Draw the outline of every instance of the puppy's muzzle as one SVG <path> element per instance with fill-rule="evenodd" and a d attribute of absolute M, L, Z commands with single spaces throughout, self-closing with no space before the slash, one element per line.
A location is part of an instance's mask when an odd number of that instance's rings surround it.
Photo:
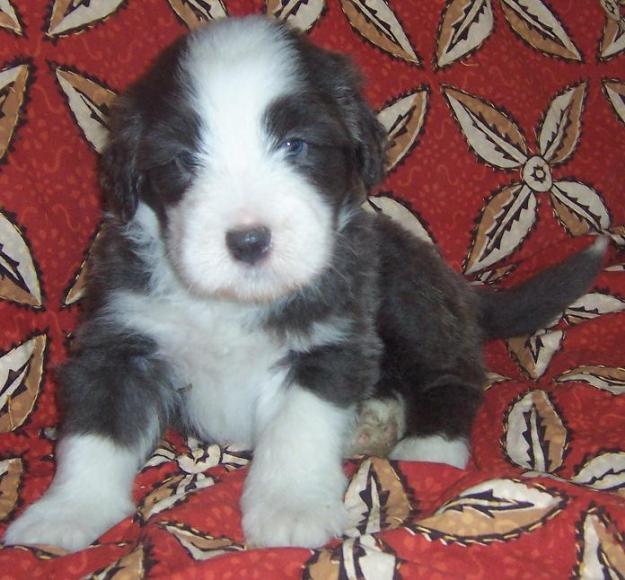
<path fill-rule="evenodd" d="M 264 226 L 252 226 L 254 227 L 234 229 L 226 232 L 226 244 L 230 253 L 235 260 L 250 264 L 255 264 L 260 260 L 269 252 L 271 245 L 271 233 L 270 229 Z"/>

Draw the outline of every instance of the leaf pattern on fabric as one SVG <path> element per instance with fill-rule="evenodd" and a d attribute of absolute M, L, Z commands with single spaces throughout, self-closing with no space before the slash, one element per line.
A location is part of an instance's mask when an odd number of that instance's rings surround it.
<path fill-rule="evenodd" d="M 39 281 L 39 276 L 33 260 L 32 254 L 24 235 L 17 225 L 4 213 L 0 211 L 0 299 L 2 299 L 29 306 L 37 309 L 42 307 L 42 294 Z"/>
<path fill-rule="evenodd" d="M 349 526 L 345 533 L 348 537 L 356 537 L 366 534 L 372 534 L 385 529 L 394 529 L 399 527 L 407 521 L 415 509 L 406 490 L 403 485 L 399 475 L 387 460 L 375 456 L 362 461 L 357 472 L 352 477 L 345 495 L 345 502 L 349 515 Z"/>
<path fill-rule="evenodd" d="M 194 560 L 201 561 L 206 560 L 232 552 L 242 551 L 244 546 L 235 542 L 229 538 L 223 537 L 214 537 L 189 526 L 176 522 L 163 522 L 158 525 L 171 534 L 188 553 Z"/>
<path fill-rule="evenodd" d="M 547 5 L 540 0 L 501 0 L 501 5 L 506 18 L 514 32 L 530 45 L 545 54 L 569 60 L 582 61 L 582 56 L 556 16 Z"/>
<path fill-rule="evenodd" d="M 381 213 L 390 218 L 418 238 L 429 243 L 434 243 L 432 238 L 420 216 L 395 199 L 387 196 L 370 196 L 362 206 L 368 213 Z"/>
<path fill-rule="evenodd" d="M 464 264 L 464 270 L 466 274 L 471 274 L 491 266 L 513 253 L 523 242 L 532 230 L 536 221 L 537 211 L 537 200 L 533 192 L 526 184 L 512 184 L 491 195 L 487 200 L 481 211 L 476 230 L 473 236 L 472 246 Z"/>
<path fill-rule="evenodd" d="M 90 260 L 94 247 L 100 238 L 101 234 L 101 229 L 98 229 L 81 262 L 75 274 L 69 287 L 65 292 L 61 306 L 68 307 L 82 300 L 85 294 Z"/>
<path fill-rule="evenodd" d="M 387 130 L 388 136 L 388 144 L 386 152 L 386 170 L 390 171 L 406 158 L 415 146 L 422 131 L 426 115 L 429 95 L 427 88 L 422 88 L 395 100 L 378 112 L 377 118 Z"/>
<path fill-rule="evenodd" d="M 14 135 L 23 108 L 30 71 L 30 66 L 27 64 L 20 64 L 13 66 L 0 70 L 0 161 L 6 155 Z"/>
<path fill-rule="evenodd" d="M 576 381 L 584 382 L 598 389 L 607 391 L 615 395 L 620 395 L 625 394 L 625 368 L 619 367 L 610 367 L 599 365 L 595 366 L 580 366 L 569 370 L 559 376 L 556 381 L 560 383 Z"/>
<path fill-rule="evenodd" d="M 601 233 L 610 227 L 610 217 L 606 206 L 599 193 L 590 187 L 578 181 L 559 181 L 554 183 L 551 192 L 551 202 L 557 217 L 561 224 L 574 236 L 579 236 L 591 233 Z"/>
<path fill-rule="evenodd" d="M 513 120 L 486 101 L 462 91 L 451 87 L 445 87 L 443 91 L 469 145 L 476 155 L 491 166 L 502 169 L 507 169 L 519 167 L 528 159 L 528 149 L 525 139 L 517 125 Z"/>
<path fill-rule="evenodd" d="M 625 311 L 625 301 L 617 297 L 601 292 L 593 292 L 584 295 L 565 309 L 563 318 L 571 325 L 578 324 L 587 320 L 591 320 L 603 315 Z"/>
<path fill-rule="evenodd" d="M 393 56 L 418 65 L 420 60 L 411 45 L 403 28 L 388 3 L 383 0 L 340 0 L 341 6 L 351 25 L 358 32 L 367 40 L 387 53 Z"/>
<path fill-rule="evenodd" d="M 561 349 L 564 336 L 564 332 L 560 330 L 548 330 L 543 329 L 530 336 L 518 337 L 512 338 L 507 340 L 507 345 L 510 352 L 513 357 L 522 369 L 534 380 L 539 379 L 546 371 L 554 355 Z"/>
<path fill-rule="evenodd" d="M 492 31 L 494 22 L 492 7 L 489 0 L 449 0 L 444 11 L 439 29 L 437 45 L 437 63 L 439 67 L 447 66 L 458 60 L 467 56 L 479 48 Z"/>
<path fill-rule="evenodd" d="M 606 96 L 620 121 L 625 124 L 625 81 L 618 80 L 614 79 L 615 80 L 603 80 L 603 89 Z"/>
<path fill-rule="evenodd" d="M 578 528 L 578 561 L 573 577 L 585 580 L 593 580 L 597 578 L 618 579 L 625 577 L 625 539 L 622 532 L 617 529 L 614 523 L 602 508 L 592 507 L 585 515 Z"/>
<path fill-rule="evenodd" d="M 10 31 L 18 36 L 23 35 L 23 28 L 18 15 L 15 10 L 15 9 L 10 0 L 0 0 L 0 27 Z"/>
<path fill-rule="evenodd" d="M 490 543 L 512 540 L 539 527 L 562 511 L 566 504 L 566 497 L 537 485 L 530 486 L 520 481 L 509 479 L 493 479 L 468 488 L 456 497 L 446 502 L 430 517 L 417 521 L 413 528 L 417 532 L 424 534 L 432 541 L 439 540 L 446 544 L 455 543 L 463 545 L 478 544 L 486 545 Z"/>
<path fill-rule="evenodd" d="M 603 60 L 608 60 L 618 55 L 625 50 L 625 19 L 619 7 L 619 0 L 601 0 L 601 4 L 606 12 L 606 17 L 599 49 L 599 58 Z"/>
<path fill-rule="evenodd" d="M 227 17 L 227 10 L 222 0 L 168 0 L 169 4 L 175 13 L 186 26 L 192 30 L 212 20 Z"/>
<path fill-rule="evenodd" d="M 581 120 L 587 85 L 585 81 L 565 90 L 554 98 L 544 116 L 538 139 L 541 155 L 548 162 L 555 164 L 562 163 L 570 157 L 578 144 L 581 132 Z"/>
<path fill-rule="evenodd" d="M 281 20 L 286 21 L 293 27 L 305 32 L 309 31 L 316 23 L 320 19 L 326 8 L 326 0 L 266 0 L 266 9 L 268 14 Z"/>
<path fill-rule="evenodd" d="M 104 568 L 88 576 L 88 580 L 120 580 L 141 579 L 145 577 L 149 568 L 148 563 L 149 559 L 146 546 L 140 542 L 133 550 L 115 562 Z"/>
<path fill-rule="evenodd" d="M 609 451 L 604 452 L 585 461 L 582 467 L 577 470 L 571 481 L 579 485 L 583 485 L 601 491 L 615 492 L 625 498 L 625 451 Z"/>
<path fill-rule="evenodd" d="M 215 481 L 212 477 L 200 473 L 195 475 L 187 474 L 178 474 L 170 477 L 161 482 L 157 487 L 144 497 L 137 509 L 136 516 L 141 523 L 146 523 L 148 519 L 169 509 L 183 502 L 188 500 L 188 496 L 194 492 L 214 485 Z"/>
<path fill-rule="evenodd" d="M 377 537 L 369 535 L 364 535 L 357 538 L 350 539 L 343 541 L 336 549 L 317 550 L 306 565 L 303 576 L 304 580 L 395 580 L 401 578 L 398 572 L 399 562 L 393 551 Z"/>
<path fill-rule="evenodd" d="M 44 358 L 48 337 L 44 334 L 39 334 L 10 350 L 0 357 L 0 433 L 12 431 L 18 428 L 28 419 L 38 398 L 44 372 Z"/>
<path fill-rule="evenodd" d="M 0 460 L 0 523 L 10 518 L 17 505 L 23 470 L 23 461 L 19 456 Z"/>
<path fill-rule="evenodd" d="M 523 468 L 537 472 L 552 472 L 556 470 L 562 465 L 565 452 L 569 444 L 568 432 L 547 393 L 541 390 L 533 390 L 514 403 L 508 412 L 505 427 L 505 452 L 510 460 Z"/>
<path fill-rule="evenodd" d="M 57 37 L 80 32 L 100 22 L 114 14 L 123 4 L 125 0 L 55 0 L 51 10 L 47 28 L 47 34 L 52 37 Z"/>
<path fill-rule="evenodd" d="M 56 67 L 56 77 L 65 96 L 69 107 L 84 137 L 98 153 L 102 153 L 108 137 L 108 116 L 111 105 L 116 96 L 114 92 L 101 84 L 92 80 L 81 74 L 63 67 Z"/>

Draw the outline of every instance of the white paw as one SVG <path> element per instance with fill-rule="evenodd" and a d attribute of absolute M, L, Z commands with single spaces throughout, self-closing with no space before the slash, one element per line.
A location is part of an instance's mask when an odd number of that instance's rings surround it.
<path fill-rule="evenodd" d="M 73 552 L 85 548 L 111 527 L 131 513 L 135 508 L 130 502 L 123 500 L 106 500 L 91 503 L 73 502 L 69 498 L 46 496 L 31 506 L 9 526 L 3 539 L 6 545 L 29 545 L 44 544 L 57 546 Z"/>
<path fill-rule="evenodd" d="M 243 514 L 243 528 L 247 544 L 258 547 L 296 547 L 317 548 L 323 546 L 331 539 L 342 535 L 347 526 L 348 520 L 346 508 L 340 499 L 324 500 L 320 498 L 318 503 L 304 497 L 294 503 L 292 497 L 287 501 L 282 497 L 275 496 L 273 500 L 264 494 L 255 501 L 250 494 L 245 494 L 242 502 Z"/>

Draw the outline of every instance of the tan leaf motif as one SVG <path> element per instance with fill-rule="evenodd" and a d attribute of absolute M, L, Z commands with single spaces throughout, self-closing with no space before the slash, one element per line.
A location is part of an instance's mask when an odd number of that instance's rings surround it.
<path fill-rule="evenodd" d="M 147 571 L 146 566 L 147 559 L 146 548 L 140 543 L 136 548 L 115 562 L 104 568 L 86 577 L 89 580 L 132 580 L 144 578 Z"/>
<path fill-rule="evenodd" d="M 38 276 L 30 250 L 20 229 L 4 214 L 0 210 L 0 299 L 3 299 L 37 308 L 42 307 L 42 296 Z"/>
<path fill-rule="evenodd" d="M 211 468 L 220 464 L 222 457 L 222 450 L 220 446 L 216 444 L 206 444 L 190 436 L 187 441 L 189 447 L 189 451 L 176 457 L 178 464 L 181 470 L 189 474 L 200 474 Z"/>
<path fill-rule="evenodd" d="M 564 382 L 576 381 L 585 382 L 601 390 L 605 390 L 615 395 L 620 395 L 625 394 L 625 368 L 619 367 L 593 366 L 579 366 L 564 373 L 557 378 L 557 382 L 563 383 Z"/>
<path fill-rule="evenodd" d="M 46 334 L 39 334 L 9 351 L 0 358 L 0 433 L 13 431 L 24 423 L 32 411 L 38 396 L 43 376 L 44 366 L 44 356 L 47 340 Z"/>
<path fill-rule="evenodd" d="M 98 229 L 93 239 L 90 243 L 88 248 L 80 265 L 72 280 L 71 284 L 65 293 L 62 304 L 65 307 L 70 306 L 78 302 L 84 297 L 85 293 L 88 276 L 89 264 L 93 249 L 100 238 L 102 230 Z"/>
<path fill-rule="evenodd" d="M 487 544 L 498 541 L 507 541 L 518 537 L 525 532 L 531 531 L 539 527 L 562 511 L 566 503 L 565 498 L 536 484 L 531 487 L 520 481 L 505 479 L 495 479 L 478 484 L 464 491 L 457 497 L 445 503 L 432 516 L 418 521 L 414 527 L 415 531 L 425 534 L 431 540 L 440 540 L 444 543 L 457 543 L 462 545 L 477 544 Z"/>
<path fill-rule="evenodd" d="M 206 560 L 223 555 L 229 552 L 236 552 L 244 550 L 244 546 L 226 537 L 213 537 L 198 530 L 178 522 L 163 522 L 158 525 L 173 535 L 180 544 L 189 554 L 193 559 L 199 561 Z"/>
<path fill-rule="evenodd" d="M 411 45 L 401 25 L 389 5 L 383 0 L 340 0 L 342 9 L 346 15 L 352 27 L 356 30 L 366 39 L 384 51 L 398 58 L 417 64 L 419 63 L 419 59 Z"/>
<path fill-rule="evenodd" d="M 29 74 L 29 64 L 19 64 L 0 71 L 0 161 L 5 155 L 9 147 L 19 120 L 22 107 L 24 103 L 25 96 Z"/>
<path fill-rule="evenodd" d="M 65 96 L 69 107 L 86 140 L 91 144 L 98 153 L 102 152 L 108 137 L 108 114 L 112 103 L 116 96 L 114 92 L 98 83 L 70 70 L 59 67 L 56 70 L 56 77 Z"/>
<path fill-rule="evenodd" d="M 401 203 L 389 197 L 381 196 L 369 197 L 362 207 L 369 213 L 381 213 L 387 216 L 417 237 L 422 240 L 429 243 L 434 243 L 429 233 L 421 222 L 419 216 L 414 213 Z"/>
<path fill-rule="evenodd" d="M 573 325 L 602 316 L 607 314 L 621 312 L 625 310 L 625 301 L 611 295 L 598 292 L 593 292 L 583 296 L 565 309 L 564 318 L 569 324 Z"/>
<path fill-rule="evenodd" d="M 388 144 L 386 155 L 387 172 L 391 170 L 409 154 L 416 144 L 423 127 L 427 110 L 428 96 L 428 89 L 420 89 L 394 101 L 389 105 L 380 110 L 377 115 L 378 119 L 387 130 L 388 138 Z"/>
<path fill-rule="evenodd" d="M 119 9 L 125 0 L 55 0 L 52 8 L 48 25 L 47 34 L 52 37 L 62 36 L 79 32 L 102 21 L 110 16 Z"/>
<path fill-rule="evenodd" d="M 493 372 L 488 372 L 486 378 L 486 382 L 484 386 L 484 392 L 490 389 L 496 385 L 500 383 L 506 382 L 510 380 L 510 378 L 498 374 Z"/>
<path fill-rule="evenodd" d="M 531 378 L 535 380 L 541 377 L 545 372 L 554 355 L 560 350 L 564 334 L 562 330 L 542 330 L 530 336 L 510 338 L 507 342 L 508 348 L 515 359 L 521 367 Z"/>
<path fill-rule="evenodd" d="M 444 67 L 468 55 L 479 47 L 492 32 L 494 20 L 490 0 L 450 0 L 445 10 L 439 30 L 437 46 L 437 62 L 439 67 Z"/>
<path fill-rule="evenodd" d="M 512 184 L 491 195 L 486 201 L 481 213 L 473 239 L 472 246 L 464 266 L 466 274 L 471 274 L 491 266 L 514 252 L 522 243 L 531 231 L 536 221 L 537 207 L 536 197 L 530 188 L 523 184 Z"/>
<path fill-rule="evenodd" d="M 579 485 L 587 486 L 600 491 L 615 492 L 625 497 L 625 452 L 621 451 L 605 452 L 585 462 L 581 469 L 570 480 Z"/>
<path fill-rule="evenodd" d="M 364 535 L 357 538 L 352 538 L 344 541 L 335 549 L 318 550 L 306 564 L 303 576 L 304 580 L 393 580 L 400 577 L 398 573 L 399 562 L 393 551 L 378 538 L 370 535 Z"/>
<path fill-rule="evenodd" d="M 499 281 L 505 279 L 509 275 L 515 270 L 517 266 L 513 264 L 509 265 L 501 266 L 491 270 L 486 270 L 479 272 L 476 276 L 476 280 L 473 284 L 475 285 L 479 283 L 484 284 L 492 284 Z"/>
<path fill-rule="evenodd" d="M 583 183 L 575 181 L 559 181 L 554 183 L 550 192 L 550 199 L 558 219 L 565 228 L 574 236 L 579 236 L 591 233 L 602 232 L 610 228 L 610 218 L 608 210 L 598 192 Z"/>
<path fill-rule="evenodd" d="M 578 565 L 572 577 L 578 578 L 582 580 L 609 579 L 615 580 L 625 578 L 625 538 L 606 514 L 598 508 L 593 508 L 587 512 L 578 530 Z"/>
<path fill-rule="evenodd" d="M 160 444 L 154 451 L 143 467 L 141 471 L 167 463 L 175 461 L 177 456 L 175 448 L 170 443 L 165 440 L 161 440 Z"/>
<path fill-rule="evenodd" d="M 607 233 L 614 243 L 619 246 L 625 246 L 625 225 L 621 225 L 619 226 L 615 226 L 609 229 Z M 608 271 L 623 271 L 623 265 L 613 265 L 605 269 Z"/>
<path fill-rule="evenodd" d="M 528 149 L 524 137 L 515 122 L 499 111 L 492 104 L 454 88 L 446 87 L 443 91 L 462 130 L 469 145 L 478 156 L 488 164 L 497 168 L 515 168 L 521 166 L 528 159 Z"/>
<path fill-rule="evenodd" d="M 581 118 L 586 91 L 586 82 L 581 83 L 566 89 L 553 99 L 545 115 L 539 135 L 539 145 L 541 154 L 544 159 L 552 164 L 562 163 L 571 156 L 577 145 L 581 132 Z"/>
<path fill-rule="evenodd" d="M 604 92 L 619 119 L 625 124 L 625 81 L 613 80 L 603 80 L 603 86 Z"/>
<path fill-rule="evenodd" d="M 212 20 L 227 17 L 227 12 L 222 0 L 168 0 L 171 7 L 176 14 L 189 29 L 194 29 Z"/>
<path fill-rule="evenodd" d="M 230 471 L 238 469 L 249 464 L 252 456 L 251 450 L 235 445 L 228 445 L 223 450 L 221 462 L 226 469 Z"/>
<path fill-rule="evenodd" d="M 345 495 L 345 502 L 349 515 L 350 524 L 345 534 L 352 537 L 375 533 L 387 529 L 394 529 L 400 527 L 414 511 L 408 494 L 397 473 L 386 459 L 372 457 L 362 461 L 357 472 L 352 478 Z"/>
<path fill-rule="evenodd" d="M 23 464 L 22 459 L 18 457 L 0 460 L 0 522 L 7 520 L 12 514 L 17 504 L 19 491 L 23 470 Z"/>
<path fill-rule="evenodd" d="M 564 453 L 568 445 L 568 433 L 552 403 L 547 393 L 541 390 L 533 390 L 513 404 L 508 414 L 505 429 L 505 451 L 512 462 L 526 469 L 538 472 L 552 472 L 562 465 Z"/>
<path fill-rule="evenodd" d="M 20 37 L 23 32 L 22 25 L 14 8 L 11 4 L 10 0 L 0 0 L 0 27 L 9 30 Z"/>
<path fill-rule="evenodd" d="M 168 478 L 146 496 L 142 501 L 137 510 L 137 515 L 143 524 L 151 517 L 171 508 L 187 499 L 188 495 L 200 489 L 212 486 L 214 483 L 214 479 L 203 474 L 192 475 L 188 474 L 179 474 Z"/>
<path fill-rule="evenodd" d="M 570 60 L 581 61 L 582 57 L 574 44 L 553 12 L 540 0 L 500 0 L 506 18 L 514 31 L 529 45 L 546 54 Z"/>
<path fill-rule="evenodd" d="M 615 56 L 625 50 L 625 18 L 621 14 L 617 0 L 602 0 L 602 4 L 606 12 L 606 18 L 599 50 L 601 59 L 606 60 Z"/>
<path fill-rule="evenodd" d="M 326 6 L 325 0 L 266 0 L 266 5 L 267 13 L 274 17 L 287 22 L 293 27 L 305 32 L 310 30 L 323 14 Z"/>

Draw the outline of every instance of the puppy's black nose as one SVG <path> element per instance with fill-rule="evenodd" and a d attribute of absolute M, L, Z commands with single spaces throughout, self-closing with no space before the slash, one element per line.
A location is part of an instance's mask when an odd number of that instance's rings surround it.
<path fill-rule="evenodd" d="M 270 248 L 271 238 L 271 232 L 266 226 L 253 226 L 249 228 L 242 228 L 230 230 L 226 234 L 226 244 L 232 256 L 237 260 L 250 264 L 254 264 L 266 254 Z"/>

